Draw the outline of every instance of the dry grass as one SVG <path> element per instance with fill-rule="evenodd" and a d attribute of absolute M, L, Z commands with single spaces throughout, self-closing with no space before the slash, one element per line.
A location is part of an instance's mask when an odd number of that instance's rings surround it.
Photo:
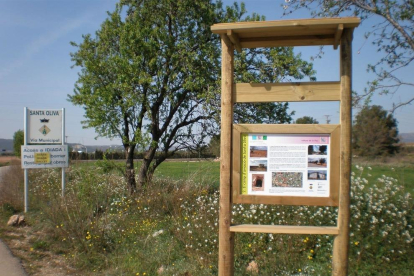
<path fill-rule="evenodd" d="M 0 178 L 0 204 L 4 209 L 6 205 L 6 207 L 12 209 L 13 212 L 18 212 L 23 210 L 23 194 L 24 176 L 23 171 L 18 160 L 11 160 L 11 166 L 5 167 L 2 168 L 3 172 Z"/>

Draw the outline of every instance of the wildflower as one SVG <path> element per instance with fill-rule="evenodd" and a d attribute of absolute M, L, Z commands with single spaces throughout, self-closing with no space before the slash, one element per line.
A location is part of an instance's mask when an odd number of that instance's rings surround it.
<path fill-rule="evenodd" d="M 359 242 L 357 241 L 353 243 L 357 246 L 359 245 Z"/>

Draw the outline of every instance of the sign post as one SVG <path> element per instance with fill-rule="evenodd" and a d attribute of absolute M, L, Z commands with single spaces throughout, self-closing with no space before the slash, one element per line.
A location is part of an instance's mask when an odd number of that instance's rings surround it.
<path fill-rule="evenodd" d="M 66 141 L 65 140 L 65 129 L 64 125 L 65 119 L 65 109 L 62 109 L 62 142 L 62 146 L 64 146 Z M 62 197 L 64 197 L 65 193 L 65 167 L 62 167 Z M 68 152 L 68 148 L 67 151 L 65 152 Z"/>
<path fill-rule="evenodd" d="M 28 169 L 24 168 L 24 211 L 25 213 L 28 212 L 28 207 L 29 203 L 28 198 L 28 184 L 29 186 L 28 179 Z M 27 120 L 28 116 L 27 112 L 28 110 L 26 106 L 24 109 L 24 146 L 28 145 L 27 144 L 28 137 L 27 126 Z"/>
<path fill-rule="evenodd" d="M 64 196 L 65 182 L 65 169 L 69 164 L 69 158 L 68 147 L 65 143 L 64 139 L 65 135 L 65 110 L 35 110 L 24 107 L 24 144 L 21 148 L 21 164 L 24 171 L 24 212 L 28 212 L 29 206 L 29 190 L 28 169 L 33 168 L 54 168 L 58 167 L 62 168 L 62 196 Z"/>

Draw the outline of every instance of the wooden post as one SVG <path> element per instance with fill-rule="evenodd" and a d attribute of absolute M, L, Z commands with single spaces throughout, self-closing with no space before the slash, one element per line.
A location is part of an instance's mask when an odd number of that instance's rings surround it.
<path fill-rule="evenodd" d="M 344 276 L 348 274 L 349 231 L 350 223 L 350 186 L 351 164 L 351 149 L 352 109 L 351 79 L 352 79 L 352 45 L 353 29 L 348 28 L 343 31 L 340 50 L 340 75 L 341 87 L 340 116 L 341 126 L 340 161 L 340 188 L 339 201 L 338 222 L 339 234 L 334 238 L 333 255 L 333 268 L 332 275 L 339 276 Z"/>
<path fill-rule="evenodd" d="M 232 98 L 233 82 L 234 60 L 234 47 L 228 37 L 225 35 L 221 35 L 222 53 L 221 107 L 221 130 L 220 175 L 220 200 L 219 223 L 219 276 L 230 276 L 234 274 L 234 233 L 230 232 L 231 216 L 231 185 L 232 135 L 233 111 L 233 102 Z"/>

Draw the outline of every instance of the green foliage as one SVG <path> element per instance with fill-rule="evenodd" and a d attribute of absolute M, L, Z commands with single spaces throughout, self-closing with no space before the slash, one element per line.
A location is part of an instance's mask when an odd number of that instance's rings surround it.
<path fill-rule="evenodd" d="M 302 60 L 300 54 L 295 55 L 293 51 L 293 47 L 273 47 L 275 48 L 246 49 L 240 54 L 236 53 L 235 58 L 235 82 L 254 83 L 276 83 L 296 80 L 300 80 L 306 77 L 313 81 L 316 80 L 312 64 Z M 234 105 L 234 119 L 235 123 L 255 123 L 278 124 L 291 123 L 294 112 L 288 112 L 288 103 L 261 103 L 257 104 L 239 103 Z M 247 17 L 245 21 L 256 20 L 264 20 L 257 15 L 251 17 Z"/>
<path fill-rule="evenodd" d="M 21 146 L 24 145 L 24 132 L 23 130 L 19 130 L 15 132 L 13 136 L 13 143 L 14 155 L 18 157 L 21 157 Z"/>
<path fill-rule="evenodd" d="M 107 157 L 108 153 L 103 153 L 103 155 L 102 160 L 97 160 L 96 163 L 97 166 L 102 169 L 103 173 L 111 173 L 115 172 L 122 176 L 125 171 L 125 164 L 112 160 L 107 159 Z"/>
<path fill-rule="evenodd" d="M 358 155 L 372 157 L 382 155 L 390 155 L 396 153 L 399 149 L 398 141 L 399 143 L 397 123 L 393 116 L 379 106 L 374 105 L 365 107 L 357 114 L 353 128 L 353 137 L 352 144 L 354 152 Z"/>
<path fill-rule="evenodd" d="M 72 104 L 84 106 L 86 119 L 83 123 L 85 127 L 92 127 L 101 136 L 122 138 L 127 156 L 126 176 L 131 187 L 135 188 L 135 172 L 133 168 L 132 153 L 137 146 L 146 150 L 139 172 L 139 183 L 142 187 L 152 176 L 155 170 L 166 158 L 183 149 L 201 151 L 207 136 L 218 132 L 220 101 L 220 40 L 218 35 L 213 35 L 209 27 L 216 23 L 239 21 L 263 20 L 264 18 L 256 14 L 243 18 L 245 11 L 244 4 L 224 8 L 220 1 L 215 2 L 202 0 L 192 1 L 153 0 L 145 1 L 122 0 L 117 6 L 114 12 L 110 13 L 94 36 L 85 34 L 82 44 L 71 43 L 77 48 L 77 52 L 71 54 L 74 65 L 82 68 L 75 86 L 74 94 L 68 96 Z M 236 56 L 235 68 L 236 81 L 281 82 L 291 78 L 300 79 L 308 76 L 313 80 L 314 71 L 311 64 L 301 60 L 300 55 L 295 55 L 292 48 L 278 48 L 246 50 Z M 244 104 L 235 106 L 235 121 L 247 123 L 288 123 L 292 120 L 287 103 L 271 103 L 258 105 Z"/>
<path fill-rule="evenodd" d="M 297 124 L 319 124 L 319 122 L 314 118 L 309 116 L 306 116 L 299 118 L 294 122 Z"/>
<path fill-rule="evenodd" d="M 96 33 L 95 38 L 87 34 L 81 44 L 72 43 L 79 50 L 71 55 L 75 65 L 83 68 L 75 87 L 74 95 L 68 96 L 71 103 L 84 107 L 86 116 L 85 127 L 93 127 L 100 136 L 121 137 L 127 153 L 132 152 L 136 146 L 147 149 L 139 176 L 140 184 L 144 183 L 152 174 L 156 167 L 174 152 L 203 141 L 206 134 L 205 127 L 212 126 L 208 122 L 216 112 L 211 103 L 217 96 L 220 51 L 218 46 L 219 38 L 211 33 L 210 26 L 216 22 L 229 20 L 240 13 L 237 6 L 223 10 L 221 2 L 213 3 L 209 1 L 188 1 L 153 0 L 144 2 L 132 1 L 121 1 Z M 135 172 L 131 168 L 131 160 L 125 169 L 132 174 L 128 179 L 133 181 Z M 197 127 L 204 130 L 197 137 L 193 132 Z M 160 152 L 154 162 L 155 152 Z"/>
<path fill-rule="evenodd" d="M 285 14 L 291 13 L 299 9 L 304 8 L 310 10 L 313 16 L 318 17 L 357 16 L 368 23 L 370 19 L 375 20 L 369 31 L 365 34 L 366 40 L 371 39 L 372 44 L 376 46 L 378 52 L 382 54 L 377 62 L 368 65 L 368 71 L 372 72 L 376 75 L 376 79 L 368 83 L 368 87 L 365 92 L 360 98 L 368 96 L 368 100 L 377 90 L 382 94 L 395 93 L 401 88 L 406 86 L 409 90 L 414 84 L 412 81 L 401 78 L 399 73 L 409 69 L 414 59 L 414 1 L 391 1 L 387 0 L 369 1 L 364 1 L 346 0 L 342 1 L 330 0 L 291 0 L 284 3 Z M 393 109 L 406 105 L 414 101 L 414 97 L 409 96 L 394 104 Z"/>

